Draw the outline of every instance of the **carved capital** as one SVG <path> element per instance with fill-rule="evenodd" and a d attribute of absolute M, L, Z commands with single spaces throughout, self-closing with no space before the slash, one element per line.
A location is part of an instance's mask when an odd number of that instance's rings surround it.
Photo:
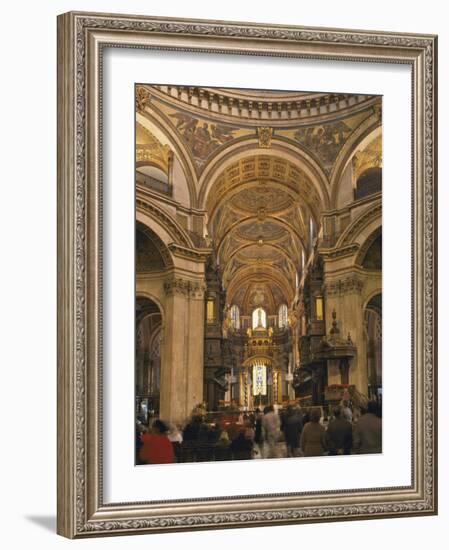
<path fill-rule="evenodd" d="M 346 294 L 356 293 L 360 294 L 364 286 L 364 282 L 359 278 L 355 276 L 351 276 L 333 281 L 329 281 L 325 286 L 325 292 L 327 297 L 340 296 Z"/>
<path fill-rule="evenodd" d="M 164 289 L 167 296 L 180 295 L 188 297 L 192 299 L 204 299 L 206 287 L 205 283 L 202 281 L 192 281 L 184 279 L 180 277 L 174 276 L 164 282 Z"/>
<path fill-rule="evenodd" d="M 190 298 L 198 300 L 204 299 L 204 297 L 206 289 L 206 284 L 202 281 L 191 281 L 189 287 L 189 294 Z"/>
<path fill-rule="evenodd" d="M 190 283 L 189 281 L 178 277 L 172 277 L 164 282 L 164 289 L 167 296 L 179 295 L 188 296 Z"/>

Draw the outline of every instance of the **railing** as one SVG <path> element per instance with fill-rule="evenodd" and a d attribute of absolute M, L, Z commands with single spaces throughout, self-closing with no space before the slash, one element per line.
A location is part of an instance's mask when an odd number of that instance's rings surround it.
<path fill-rule="evenodd" d="M 153 177 L 143 174 L 139 172 L 136 172 L 136 183 L 142 184 L 155 191 L 171 196 L 173 195 L 173 187 L 168 182 L 164 182 Z"/>

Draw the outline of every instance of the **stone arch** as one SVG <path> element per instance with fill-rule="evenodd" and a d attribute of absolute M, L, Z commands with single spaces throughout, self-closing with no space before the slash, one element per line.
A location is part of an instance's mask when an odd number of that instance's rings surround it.
<path fill-rule="evenodd" d="M 331 177 L 330 188 L 330 202 L 333 209 L 338 208 L 338 196 L 343 179 L 342 177 L 348 164 L 364 142 L 368 143 L 382 134 L 382 123 L 377 117 L 373 115 L 366 120 L 348 139 L 337 157 Z"/>
<path fill-rule="evenodd" d="M 368 294 L 367 295 L 364 300 L 362 309 L 364 310 L 370 307 L 370 303 L 373 299 L 374 298 L 379 295 L 382 296 L 382 289 L 383 288 L 379 287 L 375 289 L 374 289 Z"/>
<path fill-rule="evenodd" d="M 382 226 L 382 205 L 381 201 L 377 201 L 376 203 L 366 209 L 343 231 L 336 244 L 337 248 L 355 243 L 360 245 L 364 243 L 369 235 L 377 228 Z"/>
<path fill-rule="evenodd" d="M 357 265 L 361 266 L 367 253 L 369 249 L 378 237 L 382 235 L 382 225 L 378 225 L 370 234 L 361 245 L 357 253 L 354 263 Z"/>
<path fill-rule="evenodd" d="M 286 160 L 299 167 L 309 179 L 317 192 L 321 202 L 321 209 L 325 210 L 329 208 L 330 199 L 328 191 L 328 181 L 324 172 L 318 164 L 306 151 L 284 139 L 278 138 L 273 138 L 270 148 L 260 148 L 258 139 L 253 137 L 233 140 L 231 144 L 221 150 L 206 164 L 199 180 L 199 193 L 198 204 L 199 208 L 206 209 L 206 202 L 215 180 L 224 170 L 237 161 L 249 156 L 265 156 L 278 157 Z"/>
<path fill-rule="evenodd" d="M 138 220 L 136 222 L 136 230 L 143 234 L 151 243 L 155 248 L 160 255 L 162 259 L 163 263 L 163 268 L 166 269 L 173 266 L 173 259 L 171 253 L 166 245 L 154 230 L 147 225 Z M 137 257 L 137 250 L 136 252 L 136 259 Z"/>
<path fill-rule="evenodd" d="M 379 289 L 370 293 L 363 306 L 364 329 L 364 333 L 366 349 L 366 372 L 368 384 L 368 398 L 378 400 L 382 399 L 382 305 L 382 291 Z"/>
<path fill-rule="evenodd" d="M 136 118 L 137 122 L 152 132 L 156 132 L 162 135 L 170 145 L 180 163 L 186 181 L 189 200 L 188 207 L 196 207 L 197 203 L 197 195 L 196 191 L 197 181 L 196 171 L 190 155 L 183 142 L 177 134 L 176 130 L 170 121 L 159 111 L 153 105 L 151 114 L 144 112 L 138 112 Z"/>
<path fill-rule="evenodd" d="M 141 414 L 147 413 L 151 410 L 158 414 L 160 406 L 160 389 L 161 369 L 162 365 L 160 340 L 163 334 L 163 309 L 158 299 L 148 294 L 136 293 L 136 325 L 135 368 L 135 384 L 137 403 Z"/>
<path fill-rule="evenodd" d="M 267 366 L 271 366 L 273 363 L 273 358 L 267 355 L 261 354 L 262 353 L 258 353 L 249 357 L 243 362 L 243 366 L 245 367 L 249 367 L 253 365 L 256 361 L 260 361 L 265 362 Z"/>
<path fill-rule="evenodd" d="M 154 294 L 145 290 L 139 289 L 137 290 L 136 291 L 136 301 L 140 298 L 144 298 L 152 301 L 156 304 L 159 309 L 161 315 L 162 321 L 162 329 L 164 325 L 165 314 L 165 310 L 163 302 Z"/>
<path fill-rule="evenodd" d="M 190 248 L 194 248 L 193 242 L 188 234 L 179 223 L 161 208 L 153 203 L 137 196 L 136 201 L 136 219 L 154 231 L 164 243 L 168 247 L 171 243 Z"/>

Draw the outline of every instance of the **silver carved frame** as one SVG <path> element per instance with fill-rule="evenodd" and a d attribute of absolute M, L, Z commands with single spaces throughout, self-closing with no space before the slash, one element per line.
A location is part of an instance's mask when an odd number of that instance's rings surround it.
<path fill-rule="evenodd" d="M 57 529 L 59 534 L 72 538 L 106 535 L 240 527 L 326 521 L 426 515 L 437 514 L 436 370 L 437 366 L 436 210 L 436 148 L 437 36 L 428 35 L 297 27 L 214 21 L 201 21 L 108 14 L 69 12 L 58 17 L 58 512 Z M 412 289 L 412 485 L 404 487 L 298 493 L 135 503 L 104 504 L 102 493 L 102 272 L 101 236 L 102 228 L 101 116 L 102 53 L 103 47 L 124 47 L 319 59 L 409 64 L 412 70 Z"/>

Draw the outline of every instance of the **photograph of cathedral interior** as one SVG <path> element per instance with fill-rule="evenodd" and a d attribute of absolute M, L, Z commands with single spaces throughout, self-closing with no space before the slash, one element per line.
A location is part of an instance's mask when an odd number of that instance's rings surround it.
<path fill-rule="evenodd" d="M 150 464 L 340 455 L 382 453 L 382 97 L 366 95 L 140 84 L 135 86 L 136 268 L 135 409 L 136 431 L 136 464 Z"/>

